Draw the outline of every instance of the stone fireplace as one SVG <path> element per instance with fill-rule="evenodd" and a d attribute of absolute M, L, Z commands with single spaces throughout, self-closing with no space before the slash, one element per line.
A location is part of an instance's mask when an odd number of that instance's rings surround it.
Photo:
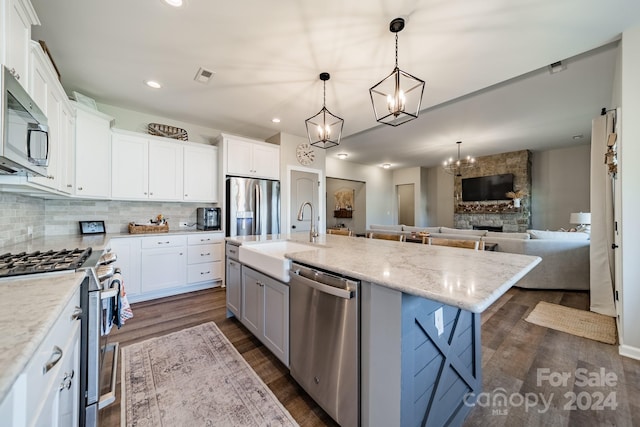
<path fill-rule="evenodd" d="M 514 190 L 524 190 L 527 195 L 521 199 L 521 207 L 514 207 L 513 201 L 506 198 L 499 200 L 476 202 L 462 202 L 462 191 L 461 177 L 454 177 L 454 228 L 467 229 L 477 228 L 482 229 L 497 229 L 501 227 L 503 232 L 523 232 L 530 228 L 531 204 L 531 152 L 527 150 L 518 151 L 477 158 L 477 166 L 462 177 L 466 178 L 504 174 L 514 174 Z"/>

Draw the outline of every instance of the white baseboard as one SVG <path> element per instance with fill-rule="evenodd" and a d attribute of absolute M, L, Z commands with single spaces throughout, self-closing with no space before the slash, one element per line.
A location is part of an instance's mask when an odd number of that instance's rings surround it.
<path fill-rule="evenodd" d="M 133 303 L 151 300 L 180 294 L 190 292 L 216 287 L 221 285 L 222 281 L 218 280 L 218 281 L 207 282 L 194 285 L 183 286 L 175 288 L 163 289 L 162 290 L 135 295 L 131 295 L 127 293 L 129 303 Z"/>
<path fill-rule="evenodd" d="M 619 354 L 626 357 L 632 358 L 638 360 L 640 360 L 640 348 L 628 346 L 629 345 L 620 345 L 619 348 Z"/>

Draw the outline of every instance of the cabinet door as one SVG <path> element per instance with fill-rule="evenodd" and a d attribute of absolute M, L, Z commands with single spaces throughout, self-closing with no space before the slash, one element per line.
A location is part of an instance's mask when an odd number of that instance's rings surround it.
<path fill-rule="evenodd" d="M 6 27 L 0 31 L 4 31 L 6 52 L 5 53 L 5 64 L 9 70 L 13 70 L 14 75 L 27 91 L 29 88 L 29 78 L 28 74 L 29 68 L 29 50 L 31 38 L 31 25 L 39 24 L 31 3 L 24 0 L 5 0 L 6 6 L 6 15 L 5 19 Z"/>
<path fill-rule="evenodd" d="M 58 153 L 60 161 L 58 169 L 58 173 L 60 177 L 58 184 L 58 191 L 69 194 L 73 191 L 74 186 L 75 168 L 75 147 L 74 128 L 75 124 L 73 114 L 67 101 L 63 101 L 60 106 L 60 115 L 59 120 L 61 144 Z"/>
<path fill-rule="evenodd" d="M 121 270 L 124 280 L 125 290 L 128 296 L 135 296 L 141 294 L 140 273 L 140 255 L 141 239 L 133 237 L 127 237 L 123 238 L 117 238 L 111 239 L 109 244 L 112 252 L 116 254 L 117 258 L 114 265 Z"/>
<path fill-rule="evenodd" d="M 252 164 L 252 156 L 253 151 L 252 144 L 247 142 L 233 139 L 227 139 L 225 143 L 227 163 L 227 174 L 249 176 L 255 174 Z"/>
<path fill-rule="evenodd" d="M 60 131 L 60 119 L 59 115 L 60 105 L 62 101 L 57 89 L 52 85 L 44 83 L 45 94 L 43 100 L 44 104 L 43 111 L 46 111 L 49 133 L 49 160 L 47 168 L 47 176 L 43 177 L 29 177 L 29 181 L 34 182 L 49 188 L 57 190 L 60 178 L 59 173 L 60 160 L 59 156 L 60 152 L 60 148 L 63 142 Z"/>
<path fill-rule="evenodd" d="M 239 262 L 231 259 L 226 259 L 226 299 L 227 309 L 238 318 L 241 318 L 241 286 L 242 288 L 241 266 Z"/>
<path fill-rule="evenodd" d="M 166 248 L 142 250 L 141 263 L 141 277 L 142 275 L 141 289 L 143 293 L 169 288 L 183 286 L 186 282 L 186 268 L 185 247 L 166 247 Z"/>
<path fill-rule="evenodd" d="M 268 348 L 287 366 L 289 365 L 289 287 L 284 284 L 270 278 L 265 281 L 263 290 L 264 294 L 264 344 Z"/>
<path fill-rule="evenodd" d="M 155 141 L 149 141 L 149 198 L 159 200 L 183 200 L 183 146 L 178 143 L 174 143 Z"/>
<path fill-rule="evenodd" d="M 274 145 L 273 147 L 261 144 L 254 144 L 253 149 L 253 171 L 255 175 L 267 178 L 279 179 L 279 146 Z"/>
<path fill-rule="evenodd" d="M 242 314 L 241 321 L 255 336 L 261 339 L 262 335 L 263 317 L 263 292 L 264 284 L 262 275 L 247 267 L 242 267 L 242 306 L 241 310 Z"/>
<path fill-rule="evenodd" d="M 89 111 L 79 104 L 75 103 L 76 109 L 76 154 L 75 158 L 76 180 L 76 196 L 80 197 L 103 198 L 110 199 L 111 175 L 110 126 L 112 118 L 98 112 Z"/>
<path fill-rule="evenodd" d="M 148 173 L 149 165 L 148 142 L 147 138 L 143 138 L 113 133 L 112 138 L 112 197 L 116 199 L 147 199 L 149 190 Z"/>
<path fill-rule="evenodd" d="M 217 202 L 218 172 L 217 148 L 208 146 L 198 147 L 189 145 L 184 147 L 184 201 Z"/>

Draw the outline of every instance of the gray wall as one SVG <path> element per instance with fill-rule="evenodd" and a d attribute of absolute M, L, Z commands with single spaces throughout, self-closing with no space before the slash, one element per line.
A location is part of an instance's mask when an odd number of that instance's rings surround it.
<path fill-rule="evenodd" d="M 532 229 L 549 230 L 567 229 L 575 226 L 568 223 L 571 212 L 590 212 L 590 150 L 589 143 L 585 141 L 585 145 L 532 153 L 532 196 L 531 225 Z"/>
<path fill-rule="evenodd" d="M 453 200 L 454 188 L 454 177 L 444 171 L 440 166 L 427 169 L 426 198 L 427 221 L 426 226 L 440 226 L 453 227 L 454 221 L 454 204 Z"/>
<path fill-rule="evenodd" d="M 363 182 L 327 177 L 326 182 L 326 208 L 327 228 L 338 224 L 342 224 L 356 233 L 365 233 L 366 229 L 366 200 L 367 194 L 366 183 Z M 345 189 L 352 189 L 354 192 L 354 202 L 352 218 L 334 218 L 333 214 L 335 207 L 335 200 L 334 193 L 338 190 L 343 190 Z"/>

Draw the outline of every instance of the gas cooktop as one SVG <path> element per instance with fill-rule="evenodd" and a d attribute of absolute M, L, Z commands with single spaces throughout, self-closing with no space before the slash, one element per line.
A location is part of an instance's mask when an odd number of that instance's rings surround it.
<path fill-rule="evenodd" d="M 52 250 L 44 252 L 38 251 L 30 253 L 23 252 L 16 254 L 7 253 L 0 256 L 0 278 L 5 277 L 70 270 L 74 270 L 80 267 L 91 254 L 92 250 L 90 247 L 85 249 L 59 250 Z"/>

